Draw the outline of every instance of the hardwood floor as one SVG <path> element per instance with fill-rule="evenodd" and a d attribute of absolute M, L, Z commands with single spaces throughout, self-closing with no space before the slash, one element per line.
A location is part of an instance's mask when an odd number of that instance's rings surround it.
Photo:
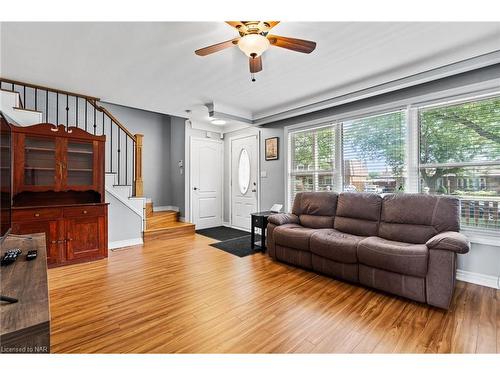
<path fill-rule="evenodd" d="M 52 327 L 52 353 L 173 353 L 180 352 L 203 353 L 351 353 L 450 353 L 500 353 L 500 291 L 462 282 L 457 285 L 452 308 L 448 312 L 274 262 L 266 255 L 258 254 L 240 258 L 209 246 L 214 240 L 198 235 L 163 240 L 152 240 L 143 246 L 131 247 L 111 252 L 109 258 L 94 262 L 50 269 L 49 279 Z"/>

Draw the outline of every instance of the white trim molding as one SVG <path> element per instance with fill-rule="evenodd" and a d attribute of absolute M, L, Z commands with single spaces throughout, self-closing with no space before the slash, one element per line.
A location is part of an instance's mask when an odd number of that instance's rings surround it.
<path fill-rule="evenodd" d="M 471 243 L 487 245 L 493 246 L 500 247 L 500 233 L 497 232 L 481 230 L 469 228 L 466 228 L 459 231 L 466 236 Z"/>
<path fill-rule="evenodd" d="M 457 280 L 488 287 L 496 289 L 500 289 L 500 277 L 496 276 L 477 273 L 458 269 L 456 275 Z"/>
<path fill-rule="evenodd" d="M 130 239 L 117 241 L 113 241 L 108 243 L 108 249 L 110 250 L 114 250 L 122 248 L 131 246 L 142 245 L 143 243 L 143 239 L 141 238 L 133 238 L 135 239 Z"/>

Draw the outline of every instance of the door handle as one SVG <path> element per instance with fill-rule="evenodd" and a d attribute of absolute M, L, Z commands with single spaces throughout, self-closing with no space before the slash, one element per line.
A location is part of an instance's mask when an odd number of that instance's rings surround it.
<path fill-rule="evenodd" d="M 198 190 L 198 188 L 197 187 L 193 187 L 193 190 Z"/>

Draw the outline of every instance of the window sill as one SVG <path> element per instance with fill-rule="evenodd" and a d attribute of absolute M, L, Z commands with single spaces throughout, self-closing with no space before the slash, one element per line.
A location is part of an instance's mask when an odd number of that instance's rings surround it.
<path fill-rule="evenodd" d="M 500 232 L 491 231 L 475 229 L 471 228 L 463 228 L 460 232 L 468 238 L 471 243 L 488 245 L 500 247 Z"/>

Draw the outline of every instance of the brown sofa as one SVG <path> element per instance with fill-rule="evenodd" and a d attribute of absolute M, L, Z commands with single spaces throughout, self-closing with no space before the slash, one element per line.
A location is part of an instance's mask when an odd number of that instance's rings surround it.
<path fill-rule="evenodd" d="M 267 245 L 269 254 L 273 259 L 348 281 L 358 283 L 448 310 L 452 298 L 455 282 L 457 252 L 463 254 L 469 251 L 470 245 L 466 237 L 459 233 L 460 204 L 457 198 L 416 194 L 388 194 L 383 196 L 369 193 L 348 193 L 317 192 L 297 194 L 291 214 L 276 214 L 269 217 L 267 229 Z"/>

